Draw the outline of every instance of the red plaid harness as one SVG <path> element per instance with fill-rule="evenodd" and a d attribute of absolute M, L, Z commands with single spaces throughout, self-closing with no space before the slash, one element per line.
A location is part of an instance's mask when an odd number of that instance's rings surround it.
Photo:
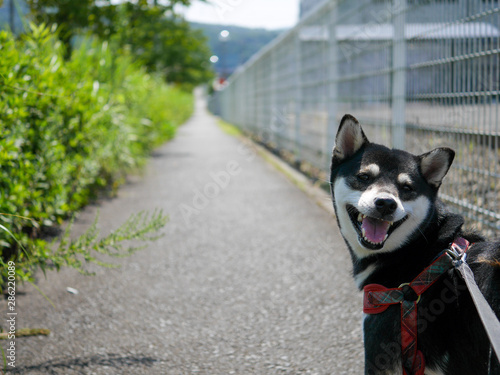
<path fill-rule="evenodd" d="M 409 283 L 403 284 L 398 288 L 387 288 L 378 284 L 369 284 L 364 287 L 364 302 L 363 311 L 367 314 L 376 314 L 381 313 L 387 309 L 390 305 L 401 303 L 401 342 L 403 375 L 424 375 L 425 365 L 425 360 L 422 352 L 417 349 L 417 305 L 422 294 L 432 285 L 438 280 L 440 276 L 451 268 L 455 266 L 455 262 L 462 257 L 470 246 L 469 242 L 462 238 L 457 238 L 450 248 L 444 251 L 434 260 L 432 264 L 422 271 L 414 280 Z"/>

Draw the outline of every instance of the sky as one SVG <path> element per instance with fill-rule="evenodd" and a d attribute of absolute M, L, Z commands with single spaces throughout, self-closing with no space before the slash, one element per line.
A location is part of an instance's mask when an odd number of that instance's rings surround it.
<path fill-rule="evenodd" d="M 299 0 L 207 0 L 207 3 L 194 0 L 190 7 L 182 10 L 187 20 L 193 22 L 227 25 L 233 25 L 245 27 L 255 28 L 276 29 L 289 28 L 293 26 L 297 23 L 299 10 Z"/>

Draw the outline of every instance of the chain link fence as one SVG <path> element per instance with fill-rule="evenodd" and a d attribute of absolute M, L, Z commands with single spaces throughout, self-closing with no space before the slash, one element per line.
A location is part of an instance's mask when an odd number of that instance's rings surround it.
<path fill-rule="evenodd" d="M 371 141 L 421 154 L 437 146 L 447 146 L 456 150 L 457 154 L 453 167 L 441 190 L 441 198 L 453 209 L 461 213 L 477 228 L 495 236 L 500 235 L 500 195 L 499 100 L 500 6 L 498 0 L 327 0 L 315 7 L 292 29 L 279 37 L 263 49 L 231 76 L 226 87 L 212 96 L 210 106 L 213 111 L 275 150 L 291 158 L 298 164 L 305 164 L 324 180 L 328 178 L 330 157 L 338 124 L 344 113 L 350 113 L 359 119 Z"/>

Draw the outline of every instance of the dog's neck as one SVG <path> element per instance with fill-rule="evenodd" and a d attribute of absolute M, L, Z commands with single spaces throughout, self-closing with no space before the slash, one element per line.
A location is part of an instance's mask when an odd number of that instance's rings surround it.
<path fill-rule="evenodd" d="M 411 241 L 399 249 L 389 253 L 382 253 L 360 259 L 350 250 L 353 262 L 353 275 L 359 290 L 368 284 L 374 283 L 383 285 L 387 287 L 397 287 L 403 283 L 409 282 L 431 263 L 434 258 L 451 244 L 456 237 L 460 236 L 464 218 L 458 215 L 447 212 L 442 204 L 438 203 L 437 209 L 427 220 L 428 224 L 423 231 L 415 233 Z"/>

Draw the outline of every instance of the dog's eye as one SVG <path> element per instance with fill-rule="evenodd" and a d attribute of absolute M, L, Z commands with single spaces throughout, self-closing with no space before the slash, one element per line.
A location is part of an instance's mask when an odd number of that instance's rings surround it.
<path fill-rule="evenodd" d="M 402 190 L 406 192 L 412 192 L 414 190 L 412 186 L 408 184 L 406 184 L 402 186 Z"/>
<path fill-rule="evenodd" d="M 362 181 L 366 181 L 370 180 L 370 175 L 369 175 L 366 173 L 359 173 L 357 176 L 358 179 Z"/>

